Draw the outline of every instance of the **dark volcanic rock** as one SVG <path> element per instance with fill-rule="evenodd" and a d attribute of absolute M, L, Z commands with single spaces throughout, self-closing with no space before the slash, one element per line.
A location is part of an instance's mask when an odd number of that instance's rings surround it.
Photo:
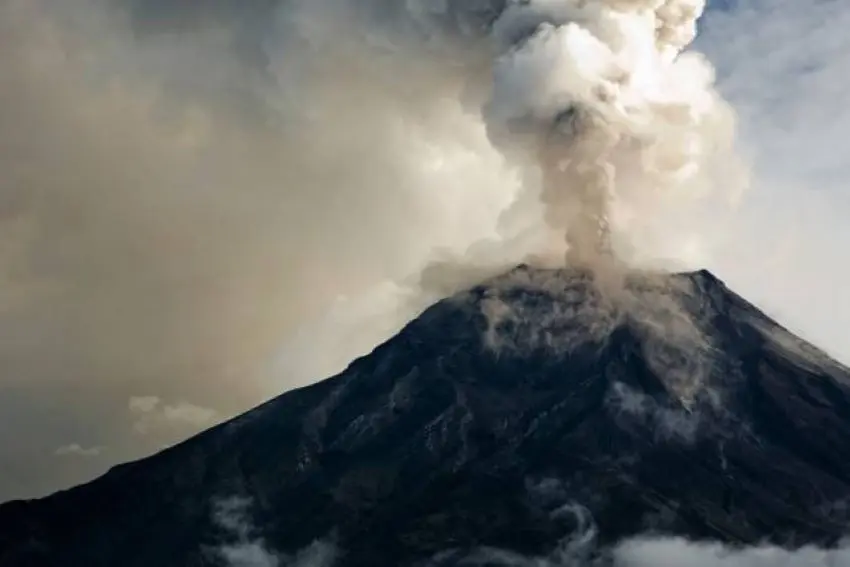
<path fill-rule="evenodd" d="M 433 306 L 386 343 L 333 378 L 284 395 L 153 457 L 117 467 L 93 482 L 40 500 L 0 505 L 0 565 L 68 567 L 181 567 L 222 564 L 212 549 L 235 538 L 215 511 L 220 499 L 247 497 L 252 531 L 242 530 L 241 539 L 263 541 L 268 549 L 287 555 L 320 539 L 332 540 L 341 554 L 337 565 L 370 567 L 412 564 L 444 552 L 490 546 L 532 554 L 545 553 L 576 526 L 576 515 L 555 513 L 566 505 L 580 506 L 596 524 L 600 546 L 646 531 L 742 543 L 769 540 L 782 544 L 833 543 L 843 535 L 850 481 L 850 372 L 799 340 L 705 272 L 651 277 L 631 275 L 626 284 L 597 288 L 582 274 L 522 268 Z"/>

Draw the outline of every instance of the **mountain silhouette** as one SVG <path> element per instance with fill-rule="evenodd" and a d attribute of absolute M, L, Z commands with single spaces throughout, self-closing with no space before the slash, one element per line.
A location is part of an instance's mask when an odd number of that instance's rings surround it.
<path fill-rule="evenodd" d="M 568 535 L 590 530 L 599 549 L 634 535 L 652 533 L 744 544 L 768 541 L 787 546 L 835 544 L 844 534 L 850 491 L 850 371 L 789 332 L 705 271 L 680 274 L 631 273 L 608 282 L 576 270 L 548 270 L 524 266 L 434 304 L 395 336 L 333 378 L 282 395 L 242 415 L 149 458 L 116 467 L 90 483 L 37 500 L 0 505 L 0 566 L 70 567 L 183 567 L 227 564 L 222 549 L 264 550 L 290 560 L 319 540 L 336 549 L 335 566 L 455 565 L 475 549 L 496 548 L 536 556 L 548 554 Z"/>

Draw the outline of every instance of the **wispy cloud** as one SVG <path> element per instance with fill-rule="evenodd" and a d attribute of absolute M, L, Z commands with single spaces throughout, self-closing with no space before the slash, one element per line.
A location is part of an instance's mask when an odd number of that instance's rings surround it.
<path fill-rule="evenodd" d="M 105 448 L 100 446 L 84 447 L 76 442 L 59 447 L 53 453 L 58 456 L 93 457 L 99 456 L 104 452 Z"/>
<path fill-rule="evenodd" d="M 260 530 L 254 524 L 251 513 L 252 499 L 238 496 L 217 499 L 213 501 L 213 520 L 225 535 L 225 541 L 220 545 L 210 550 L 212 555 L 223 561 L 227 567 L 332 567 L 337 557 L 336 547 L 328 542 L 319 540 L 291 555 L 277 552 L 270 548 L 260 534 Z"/>
<path fill-rule="evenodd" d="M 790 0 L 740 0 L 726 10 L 712 10 L 706 15 L 698 43 L 708 54 L 718 69 L 720 88 L 735 105 L 740 119 L 741 134 L 750 144 L 750 151 L 761 166 L 759 174 L 762 179 L 779 180 L 790 177 L 813 189 L 826 189 L 845 184 L 850 173 L 844 141 L 850 121 L 850 110 L 844 101 L 850 86 L 850 36 L 845 33 L 850 21 L 850 9 L 845 2 L 833 1 L 801 3 Z"/>
<path fill-rule="evenodd" d="M 166 430 L 177 427 L 182 428 L 200 429 L 215 424 L 220 418 L 219 414 L 214 410 L 183 401 L 169 404 L 163 402 L 158 396 L 134 396 L 129 399 L 128 408 L 135 420 L 133 426 L 135 431 L 143 435 L 152 432 Z"/>
<path fill-rule="evenodd" d="M 619 567 L 707 567 L 850 567 L 850 549 L 843 547 L 832 549 L 809 547 L 793 550 L 786 549 L 775 546 L 750 546 L 736 547 L 715 543 L 692 542 L 679 538 L 641 538 L 627 541 L 616 547 L 613 552 L 614 564 Z"/>

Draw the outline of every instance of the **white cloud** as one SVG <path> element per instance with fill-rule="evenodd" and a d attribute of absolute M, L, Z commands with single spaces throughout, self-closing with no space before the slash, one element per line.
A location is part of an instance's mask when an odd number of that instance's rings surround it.
<path fill-rule="evenodd" d="M 138 413 L 146 413 L 154 411 L 160 403 L 160 399 L 155 396 L 136 396 L 129 399 L 129 408 L 131 412 Z"/>
<path fill-rule="evenodd" d="M 278 555 L 269 549 L 263 540 L 252 535 L 257 530 L 253 525 L 249 511 L 252 503 L 251 499 L 239 497 L 224 498 L 213 501 L 213 521 L 227 533 L 229 541 L 214 549 L 213 553 L 222 559 L 228 567 L 277 567 L 280 563 Z"/>
<path fill-rule="evenodd" d="M 95 457 L 102 455 L 105 448 L 100 446 L 95 446 L 86 448 L 77 443 L 73 443 L 57 448 L 53 454 L 60 456 Z"/>
<path fill-rule="evenodd" d="M 130 413 L 135 417 L 134 430 L 140 434 L 147 434 L 151 432 L 162 431 L 174 433 L 174 428 L 183 433 L 182 429 L 198 430 L 215 424 L 221 417 L 215 410 L 183 401 L 170 404 L 164 402 L 157 396 L 135 396 L 130 398 L 128 405 Z"/>
<path fill-rule="evenodd" d="M 212 409 L 199 406 L 185 402 L 179 402 L 174 405 L 166 405 L 162 407 L 162 416 L 166 421 L 174 423 L 184 423 L 188 425 L 199 426 L 207 425 L 213 423 L 218 416 L 217 412 Z"/>
<path fill-rule="evenodd" d="M 850 567 L 850 551 L 845 547 L 830 549 L 811 547 L 789 550 L 774 546 L 748 546 L 736 548 L 716 543 L 697 543 L 678 538 L 641 538 L 627 541 L 614 549 L 615 567 L 819 567 Z"/>
<path fill-rule="evenodd" d="M 461 562 L 452 564 L 479 565 L 489 565 L 501 567 L 850 567 L 850 549 L 845 546 L 829 549 L 810 546 L 794 549 L 788 549 L 771 545 L 732 546 L 716 542 L 698 542 L 676 537 L 664 537 L 650 536 L 629 539 L 603 551 L 601 558 L 589 559 L 590 553 L 594 547 L 594 540 L 585 536 L 564 539 L 551 553 L 544 556 L 526 556 L 496 548 L 481 548 L 462 556 Z M 434 561 L 431 565 L 444 565 L 439 561 Z"/>
<path fill-rule="evenodd" d="M 213 520 L 226 534 L 227 541 L 210 550 L 212 555 L 222 560 L 227 567 L 332 567 L 337 557 L 336 547 L 326 541 L 318 540 L 292 555 L 278 553 L 271 549 L 262 538 L 257 535 L 258 531 L 252 520 L 250 511 L 253 501 L 249 498 L 232 496 L 234 497 L 213 500 Z"/>

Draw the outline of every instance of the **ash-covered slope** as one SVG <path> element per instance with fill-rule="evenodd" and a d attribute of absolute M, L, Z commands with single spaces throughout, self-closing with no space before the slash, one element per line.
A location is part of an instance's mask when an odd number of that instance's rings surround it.
<path fill-rule="evenodd" d="M 282 554 L 302 549 L 318 538 L 332 542 L 340 554 L 335 565 L 371 567 L 406 565 L 440 556 L 442 566 L 478 546 L 493 546 L 529 554 L 545 554 L 576 526 L 576 510 L 596 524 L 600 546 L 646 531 L 736 542 L 832 543 L 844 534 L 850 490 L 850 372 L 796 338 L 732 292 L 708 272 L 653 277 L 632 275 L 627 283 L 593 287 L 581 273 L 522 268 L 434 305 L 396 336 L 334 378 L 287 394 L 153 457 L 116 468 L 91 483 L 40 500 L 0 505 L 0 562 L 1 566 L 110 567 L 181 567 L 222 564 L 215 547 L 234 541 L 257 541 Z M 216 516 L 221 499 L 249 498 L 252 531 Z"/>

